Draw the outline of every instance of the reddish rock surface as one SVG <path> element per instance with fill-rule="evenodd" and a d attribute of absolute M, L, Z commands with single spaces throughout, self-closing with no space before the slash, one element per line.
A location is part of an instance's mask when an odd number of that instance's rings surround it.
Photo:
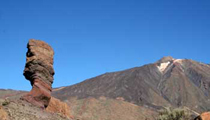
<path fill-rule="evenodd" d="M 205 112 L 203 113 L 199 116 L 194 119 L 195 120 L 210 120 L 210 112 Z"/>
<path fill-rule="evenodd" d="M 74 117 L 70 115 L 70 108 L 66 103 L 62 102 L 59 100 L 53 97 L 50 99 L 50 101 L 48 107 L 47 106 L 46 111 L 54 113 L 59 113 L 63 116 L 68 118 L 72 118 Z"/>
<path fill-rule="evenodd" d="M 26 63 L 24 71 L 24 75 L 27 80 L 29 80 L 32 86 L 32 90 L 29 93 L 22 97 L 25 100 L 37 106 L 46 108 L 48 105 L 50 101 L 52 89 L 53 77 L 54 73 L 53 64 L 53 60 L 54 52 L 52 48 L 46 43 L 42 41 L 38 40 L 31 39 L 28 44 L 27 46 L 28 50 L 26 56 L 27 56 Z"/>
<path fill-rule="evenodd" d="M 7 112 L 3 109 L 4 108 L 0 106 L 0 120 L 8 120 L 8 116 Z"/>

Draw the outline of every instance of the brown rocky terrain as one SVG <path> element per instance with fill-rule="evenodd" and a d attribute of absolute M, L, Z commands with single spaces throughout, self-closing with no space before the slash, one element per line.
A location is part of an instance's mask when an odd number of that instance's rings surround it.
<path fill-rule="evenodd" d="M 203 113 L 194 119 L 195 120 L 210 120 L 210 112 L 205 112 Z"/>
<path fill-rule="evenodd" d="M 10 97 L 6 99 L 0 99 L 0 105 L 2 105 L 0 111 L 0 120 L 4 120 L 3 118 L 7 118 L 5 120 L 70 120 L 69 118 L 65 117 L 57 112 L 52 113 L 47 111 L 44 109 L 36 106 L 26 101 L 21 100 L 16 97 L 17 98 L 11 97 L 10 99 Z"/>
<path fill-rule="evenodd" d="M 68 104 L 60 101 L 60 100 L 57 99 L 53 97 L 51 97 L 48 107 L 47 106 L 46 111 L 53 113 L 58 113 L 64 117 L 69 118 L 73 118 L 73 116 L 69 113 L 71 113 L 70 110 L 70 108 Z"/>
<path fill-rule="evenodd" d="M 7 120 L 8 118 L 8 114 L 7 113 L 1 105 L 0 107 L 0 119 L 3 120 Z"/>
<path fill-rule="evenodd" d="M 88 98 L 82 99 L 72 98 L 67 100 L 67 102 L 71 107 L 72 114 L 76 120 L 154 120 L 157 116 L 158 113 L 157 112 L 147 108 L 130 103 L 122 100 L 116 99 L 110 99 L 105 97 L 101 97 L 97 99 L 95 98 Z"/>

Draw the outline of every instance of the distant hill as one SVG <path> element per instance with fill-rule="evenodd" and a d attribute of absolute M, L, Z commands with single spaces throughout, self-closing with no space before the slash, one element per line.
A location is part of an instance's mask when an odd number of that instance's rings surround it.
<path fill-rule="evenodd" d="M 156 110 L 160 109 L 164 107 L 181 107 L 185 106 L 195 111 L 200 112 L 208 110 L 210 107 L 210 65 L 202 63 L 187 59 L 175 59 L 171 57 L 163 57 L 163 58 L 154 63 L 145 65 L 140 67 L 137 67 L 122 71 L 116 72 L 108 73 L 89 79 L 77 84 L 71 86 L 63 87 L 59 89 L 54 90 L 53 95 L 63 100 L 66 100 L 73 97 L 77 97 L 79 99 L 83 99 L 91 97 L 96 98 L 103 96 L 107 98 L 114 99 L 120 98 L 125 100 L 125 101 L 133 103 L 137 105 L 148 107 L 152 109 Z"/>
<path fill-rule="evenodd" d="M 19 91 L 8 89 L 0 89 L 0 99 L 12 98 L 10 97 L 14 98 L 18 98 L 27 92 L 25 91 Z"/>

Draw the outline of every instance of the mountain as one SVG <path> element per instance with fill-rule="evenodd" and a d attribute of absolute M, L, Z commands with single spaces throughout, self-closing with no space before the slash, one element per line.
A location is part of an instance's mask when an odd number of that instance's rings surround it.
<path fill-rule="evenodd" d="M 121 99 L 127 102 L 146 107 L 154 110 L 158 110 L 165 107 L 187 107 L 195 111 L 200 112 L 208 110 L 210 106 L 210 65 L 206 64 L 187 59 L 175 59 L 171 57 L 163 57 L 163 58 L 154 63 L 117 72 L 108 73 L 89 79 L 77 84 L 70 86 L 64 87 L 54 90 L 53 95 L 63 100 L 67 100 L 71 98 L 83 99 L 92 97 L 97 99 L 103 96 L 109 99 Z"/>

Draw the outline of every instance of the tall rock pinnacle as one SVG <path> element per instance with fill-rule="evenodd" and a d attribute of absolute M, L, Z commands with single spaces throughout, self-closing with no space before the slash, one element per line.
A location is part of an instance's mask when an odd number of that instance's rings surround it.
<path fill-rule="evenodd" d="M 26 63 L 23 75 L 24 75 L 27 80 L 29 80 L 32 86 L 32 90 L 29 93 L 22 97 L 25 100 L 31 103 L 40 107 L 47 107 L 50 101 L 51 97 L 52 88 L 52 84 L 54 79 L 53 77 L 54 73 L 53 64 L 53 60 L 54 52 L 52 48 L 46 43 L 42 41 L 38 40 L 30 39 L 27 46 L 28 50 L 26 55 L 27 59 L 26 58 Z"/>

